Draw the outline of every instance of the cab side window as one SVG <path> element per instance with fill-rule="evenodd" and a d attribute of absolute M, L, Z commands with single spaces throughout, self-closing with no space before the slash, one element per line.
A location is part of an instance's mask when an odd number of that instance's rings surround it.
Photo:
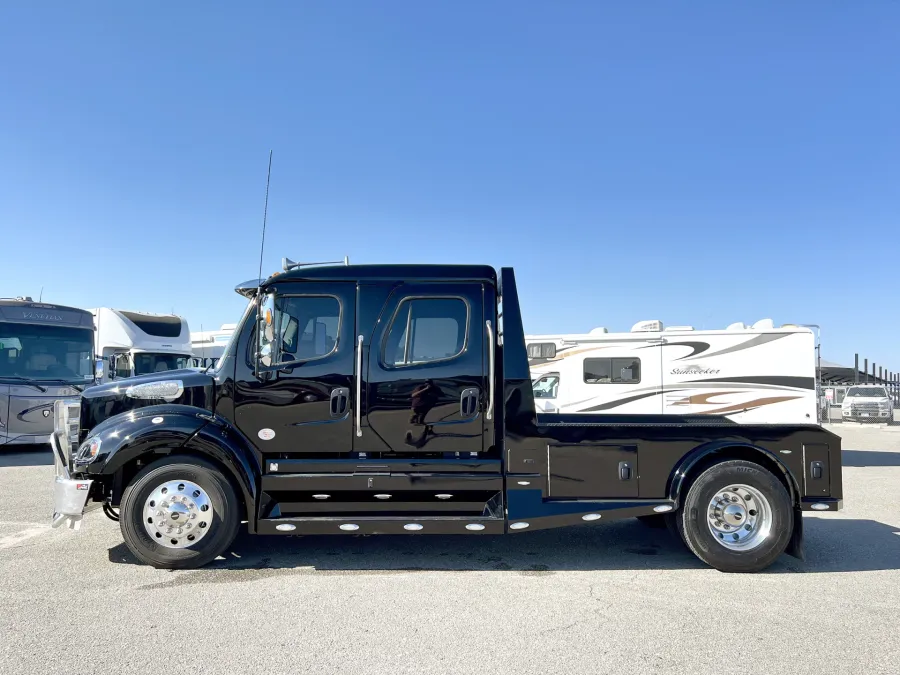
<path fill-rule="evenodd" d="M 340 302 L 334 296 L 280 296 L 275 299 L 277 332 L 281 342 L 277 351 L 279 364 L 315 359 L 329 355 L 336 349 L 339 332 L 341 311 Z"/>
<path fill-rule="evenodd" d="M 132 365 L 130 356 L 127 354 L 120 354 L 116 362 L 115 378 L 127 378 L 132 376 Z"/>
<path fill-rule="evenodd" d="M 457 297 L 438 298 L 410 298 L 403 300 L 395 314 L 385 340 L 382 357 L 385 365 L 392 367 L 402 367 L 448 360 L 459 356 L 465 349 L 469 315 L 467 302 Z"/>

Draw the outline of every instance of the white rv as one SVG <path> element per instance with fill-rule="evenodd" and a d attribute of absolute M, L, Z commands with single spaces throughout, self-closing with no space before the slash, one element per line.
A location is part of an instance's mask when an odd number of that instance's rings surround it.
<path fill-rule="evenodd" d="M 89 309 L 94 316 L 95 332 L 95 347 L 97 359 L 102 359 L 103 365 L 101 380 L 105 382 L 115 379 L 169 370 L 176 370 L 190 367 L 192 354 L 189 328 L 186 320 L 178 316 L 143 313 L 107 308 Z"/>
<path fill-rule="evenodd" d="M 191 332 L 192 362 L 193 367 L 215 367 L 233 336 L 237 324 L 223 324 L 219 330 Z"/>
<path fill-rule="evenodd" d="M 586 334 L 530 335 L 525 338 L 538 412 L 638 414 L 723 415 L 738 423 L 758 424 L 817 423 L 816 392 L 816 338 L 809 328 L 787 324 L 776 328 L 771 320 L 765 319 L 750 326 L 738 323 L 721 330 L 695 330 L 689 326 L 664 327 L 660 321 L 638 322 L 629 333 L 611 333 L 599 327 Z"/>

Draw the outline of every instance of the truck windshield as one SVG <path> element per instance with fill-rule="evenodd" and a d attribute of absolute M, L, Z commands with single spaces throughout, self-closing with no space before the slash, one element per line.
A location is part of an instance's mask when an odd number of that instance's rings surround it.
<path fill-rule="evenodd" d="M 886 397 L 887 395 L 884 388 L 878 387 L 851 387 L 847 392 L 846 397 Z"/>
<path fill-rule="evenodd" d="M 134 375 L 140 375 L 173 370 L 178 370 L 190 367 L 191 363 L 191 357 L 187 355 L 164 354 L 158 353 L 138 353 L 134 355 Z"/>
<path fill-rule="evenodd" d="M 58 380 L 74 383 L 89 381 L 94 378 L 93 351 L 93 334 L 91 330 L 82 328 L 14 323 L 0 323 L 0 379 L 7 377 L 26 378 L 30 380 Z"/>

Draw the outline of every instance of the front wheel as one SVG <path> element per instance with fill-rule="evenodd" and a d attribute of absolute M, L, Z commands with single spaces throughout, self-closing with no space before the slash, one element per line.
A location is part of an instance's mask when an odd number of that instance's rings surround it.
<path fill-rule="evenodd" d="M 239 502 L 232 485 L 214 465 L 198 458 L 172 456 L 160 460 L 142 470 L 125 490 L 120 507 L 120 528 L 126 545 L 138 559 L 157 568 L 184 569 L 203 566 L 222 553 L 234 540 L 240 523 Z"/>
<path fill-rule="evenodd" d="M 763 570 L 770 565 L 785 551 L 793 531 L 794 513 L 788 491 L 773 474 L 758 464 L 741 460 L 728 460 L 715 465 L 704 471 L 690 487 L 682 508 L 676 515 L 676 525 L 682 538 L 695 555 L 710 566 L 725 572 L 751 572 Z"/>

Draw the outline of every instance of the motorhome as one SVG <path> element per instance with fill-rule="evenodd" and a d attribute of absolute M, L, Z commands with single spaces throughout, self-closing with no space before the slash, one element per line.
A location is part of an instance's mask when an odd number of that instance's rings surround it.
<path fill-rule="evenodd" d="M 93 338 L 93 323 L 90 313 L 80 309 L 33 301 L 29 296 L 13 299 L 0 299 L 0 447 L 25 444 L 47 444 L 54 425 L 53 412 L 55 402 L 66 397 L 76 396 L 94 381 Z"/>
<path fill-rule="evenodd" d="M 158 372 L 183 369 L 191 366 L 192 353 L 188 323 L 180 316 L 145 313 L 114 309 L 106 307 L 88 310 L 93 314 L 96 331 L 95 349 L 98 359 L 102 359 L 103 365 L 98 374 L 101 381 L 105 382 L 116 379 Z"/>
<path fill-rule="evenodd" d="M 661 321 L 643 321 L 634 325 L 629 333 L 611 333 L 605 328 L 596 328 L 586 334 L 528 335 L 526 341 L 536 406 L 539 412 L 580 413 L 723 415 L 737 423 L 817 423 L 816 392 L 816 336 L 808 327 L 788 324 L 778 327 L 768 318 L 749 325 L 735 323 L 722 330 L 696 330 L 690 326 L 664 327 Z"/>
<path fill-rule="evenodd" d="M 192 366 L 204 368 L 209 367 L 215 367 L 228 346 L 236 328 L 236 324 L 223 324 L 219 330 L 191 332 Z"/>

